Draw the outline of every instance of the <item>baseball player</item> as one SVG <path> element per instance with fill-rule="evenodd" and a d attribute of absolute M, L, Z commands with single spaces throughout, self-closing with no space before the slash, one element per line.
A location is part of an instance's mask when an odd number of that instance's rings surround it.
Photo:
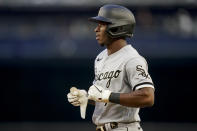
<path fill-rule="evenodd" d="M 96 39 L 100 45 L 107 47 L 95 58 L 95 78 L 92 85 L 88 91 L 82 90 L 75 88 L 75 91 L 71 91 L 67 96 L 70 103 L 75 106 L 80 106 L 82 110 L 82 115 L 84 119 L 84 109 L 86 109 L 87 102 L 95 105 L 95 108 L 92 119 L 94 124 L 96 125 L 96 131 L 142 131 L 140 124 L 139 109 L 143 107 L 148 107 L 154 105 L 154 86 L 151 77 L 148 72 L 148 66 L 146 60 L 130 45 L 124 40 L 128 37 L 132 37 L 135 24 L 135 19 L 133 13 L 128 9 L 122 6 L 116 5 L 108 4 L 101 7 L 99 11 L 98 16 L 89 18 L 89 20 L 97 23 L 97 27 L 94 30 L 96 34 Z"/>

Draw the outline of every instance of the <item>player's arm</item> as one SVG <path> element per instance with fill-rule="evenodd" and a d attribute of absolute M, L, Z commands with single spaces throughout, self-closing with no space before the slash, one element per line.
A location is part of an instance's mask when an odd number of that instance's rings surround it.
<path fill-rule="evenodd" d="M 100 86 L 96 85 L 92 85 L 89 90 L 88 93 L 88 99 L 93 100 L 99 102 L 109 103 L 108 102 L 124 105 L 122 106 L 135 107 L 143 107 L 152 106 L 154 103 L 154 89 L 151 87 L 144 87 L 130 93 L 116 93 L 112 92 L 109 90 L 107 90 Z"/>
<path fill-rule="evenodd" d="M 139 89 L 130 93 L 114 93 L 112 92 L 109 97 L 109 101 L 113 103 L 122 104 L 120 105 L 131 107 L 145 107 L 152 106 L 154 103 L 154 89 L 150 87 L 146 87 Z"/>
<path fill-rule="evenodd" d="M 151 77 L 148 72 L 148 66 L 146 60 L 142 58 L 137 58 L 139 59 L 129 60 L 125 67 L 126 72 L 128 81 L 130 83 L 132 91 L 129 93 L 114 94 L 113 92 L 111 95 L 112 100 L 114 95 L 116 97 L 120 96 L 119 97 L 120 101 L 119 103 L 122 105 L 132 107 L 141 107 L 152 106 L 154 103 L 154 86 Z"/>

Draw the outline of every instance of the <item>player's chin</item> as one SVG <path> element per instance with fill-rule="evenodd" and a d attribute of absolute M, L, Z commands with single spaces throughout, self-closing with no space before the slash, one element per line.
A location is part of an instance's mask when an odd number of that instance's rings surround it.
<path fill-rule="evenodd" d="M 101 43 L 100 46 L 103 47 L 104 45 L 104 43 Z"/>
<path fill-rule="evenodd" d="M 99 41 L 98 42 L 101 47 L 103 47 L 105 44 L 103 42 Z"/>

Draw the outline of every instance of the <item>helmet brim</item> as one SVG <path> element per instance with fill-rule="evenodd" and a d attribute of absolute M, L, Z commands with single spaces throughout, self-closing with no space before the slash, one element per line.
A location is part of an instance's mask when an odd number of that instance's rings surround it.
<path fill-rule="evenodd" d="M 104 22 L 108 24 L 112 24 L 111 20 L 108 19 L 101 16 L 95 16 L 97 17 L 92 17 L 88 19 L 89 21 L 99 23 L 100 22 Z"/>

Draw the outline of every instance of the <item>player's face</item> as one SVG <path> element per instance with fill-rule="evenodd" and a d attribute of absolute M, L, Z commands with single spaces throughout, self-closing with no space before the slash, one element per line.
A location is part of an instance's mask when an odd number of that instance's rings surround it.
<path fill-rule="evenodd" d="M 106 33 L 107 24 L 103 22 L 99 22 L 97 26 L 94 31 L 96 32 L 96 39 L 101 46 L 107 45 L 108 41 L 109 43 L 109 38 L 107 34 Z"/>

